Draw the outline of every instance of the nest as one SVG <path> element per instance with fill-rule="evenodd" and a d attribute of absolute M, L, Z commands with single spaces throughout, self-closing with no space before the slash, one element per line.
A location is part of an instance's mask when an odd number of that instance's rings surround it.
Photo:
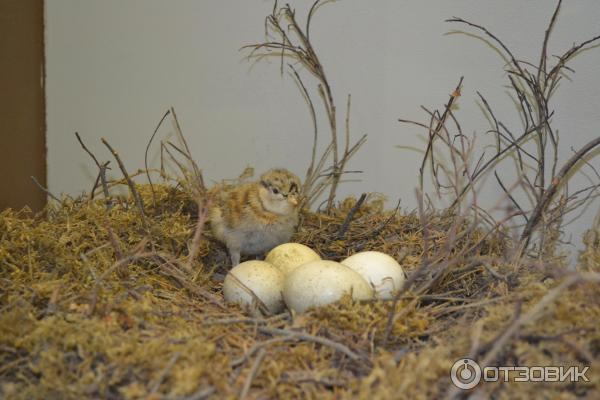
<path fill-rule="evenodd" d="M 593 396 L 599 390 L 600 306 L 596 285 L 578 280 L 567 286 L 558 272 L 531 264 L 505 262 L 511 246 L 505 236 L 470 229 L 467 221 L 458 224 L 454 215 L 430 214 L 424 227 L 423 216 L 385 209 L 375 196 L 358 205 L 356 198 L 343 201 L 328 214 L 304 211 L 294 240 L 306 244 L 326 259 L 339 260 L 360 250 L 381 250 L 401 261 L 413 285 L 393 301 L 352 302 L 351 298 L 298 315 L 283 314 L 250 319 L 240 308 L 223 302 L 219 277 L 228 263 L 225 250 L 206 231 L 188 271 L 185 266 L 196 224 L 195 205 L 183 191 L 164 185 L 136 186 L 146 209 L 142 219 L 133 198 L 122 198 L 107 211 L 104 200 L 66 199 L 39 215 L 9 210 L 0 213 L 0 277 L 2 281 L 0 323 L 0 391 L 5 398 L 112 398 L 191 399 L 214 398 L 426 398 L 456 395 L 448 374 L 454 361 L 466 356 L 490 358 L 500 365 L 591 365 L 588 383 L 486 383 L 485 393 L 505 398 L 538 396 L 555 397 Z M 582 258 L 582 268 L 597 272 L 600 249 L 592 242 Z M 439 250 L 448 248 L 441 260 Z"/>

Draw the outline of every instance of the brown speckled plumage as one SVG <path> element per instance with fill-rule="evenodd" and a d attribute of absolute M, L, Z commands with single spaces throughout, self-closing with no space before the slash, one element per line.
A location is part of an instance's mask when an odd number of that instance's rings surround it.
<path fill-rule="evenodd" d="M 215 237 L 227 246 L 233 266 L 239 264 L 240 254 L 253 255 L 261 254 L 282 243 L 289 241 L 298 222 L 298 212 L 300 180 L 292 173 L 284 169 L 273 169 L 264 173 L 259 181 L 232 186 L 218 186 L 212 189 L 213 199 L 213 206 L 210 211 L 210 216 L 211 227 Z"/>

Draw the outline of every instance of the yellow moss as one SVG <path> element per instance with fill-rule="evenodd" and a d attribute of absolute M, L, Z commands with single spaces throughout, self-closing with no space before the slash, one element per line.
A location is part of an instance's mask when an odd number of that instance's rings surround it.
<path fill-rule="evenodd" d="M 355 361 L 330 346 L 314 342 L 261 333 L 256 324 L 213 321 L 245 318 L 237 307 L 222 306 L 206 298 L 206 292 L 222 303 L 220 283 L 210 280 L 210 268 L 226 273 L 227 255 L 207 231 L 191 273 L 182 271 L 186 287 L 167 273 L 170 262 L 179 266 L 187 261 L 188 245 L 195 228 L 194 204 L 185 193 L 168 186 L 154 184 L 155 204 L 149 185 L 138 186 L 147 210 L 144 225 L 132 199 L 122 198 L 107 212 L 104 200 L 66 199 L 62 205 L 47 208 L 45 216 L 32 217 L 9 209 L 0 213 L 0 395 L 6 398 L 181 398 L 211 387 L 215 398 L 236 398 L 248 378 L 257 353 L 241 358 L 259 344 L 266 352 L 258 373 L 253 379 L 250 398 L 356 398 L 439 398 L 448 391 L 450 365 L 470 351 L 473 325 L 482 324 L 481 343 L 490 343 L 512 321 L 517 301 L 525 313 L 559 282 L 542 281 L 535 269 L 524 269 L 504 282 L 482 267 L 471 267 L 468 259 L 451 264 L 441 277 L 422 297 L 409 292 L 393 309 L 390 301 L 353 302 L 349 296 L 337 303 L 296 316 L 265 321 L 264 325 L 295 331 L 300 330 L 344 345 L 361 357 Z M 580 285 L 564 293 L 535 324 L 524 326 L 520 336 L 509 342 L 501 355 L 509 354 L 511 362 L 567 365 L 581 363 L 582 357 L 592 357 L 591 383 L 576 387 L 585 396 L 597 391 L 600 380 L 597 358 L 600 353 L 600 306 L 595 285 Z M 401 260 L 408 273 L 421 266 L 424 249 L 420 218 L 384 210 L 378 197 L 359 208 L 342 240 L 338 238 L 339 229 L 356 199 L 345 201 L 329 215 L 304 212 L 303 222 L 293 240 L 309 245 L 327 259 L 339 260 L 358 250 L 381 250 Z M 542 396 L 559 398 L 573 390 L 563 385 L 500 385 L 497 398 Z M 454 219 L 452 215 L 432 215 L 429 226 L 431 245 L 429 256 L 445 245 Z M 145 238 L 151 239 L 144 251 L 154 251 L 163 258 L 141 258 L 126 265 L 127 277 L 112 268 L 117 260 L 115 245 L 126 256 Z M 489 237 L 476 248 L 474 255 L 497 260 L 507 246 L 500 237 Z M 482 239 L 483 231 L 468 232 L 452 249 L 454 255 Z M 599 254 L 590 247 L 582 257 L 582 267 L 598 270 Z M 496 260 L 488 266 L 500 274 L 510 274 L 513 267 Z M 533 340 L 537 336 L 553 336 L 563 331 L 565 340 Z M 385 337 L 390 310 L 394 313 L 389 337 Z M 423 275 L 416 285 L 427 284 L 433 276 Z"/>

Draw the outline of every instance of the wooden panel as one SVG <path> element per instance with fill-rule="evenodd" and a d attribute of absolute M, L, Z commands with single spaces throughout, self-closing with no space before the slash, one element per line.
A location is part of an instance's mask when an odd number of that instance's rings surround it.
<path fill-rule="evenodd" d="M 44 53 L 43 0 L 0 0 L 0 192 L 0 210 L 9 207 L 20 209 L 26 205 L 35 210 L 39 210 L 45 205 L 45 194 L 31 181 L 30 176 L 35 176 L 42 185 L 46 185 L 45 113 L 45 99 L 42 81 L 44 74 Z"/>

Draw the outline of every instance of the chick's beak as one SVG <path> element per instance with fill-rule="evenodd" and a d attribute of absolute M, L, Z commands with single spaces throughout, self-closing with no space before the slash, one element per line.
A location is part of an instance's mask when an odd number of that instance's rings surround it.
<path fill-rule="evenodd" d="M 298 203 L 298 199 L 295 197 L 289 197 L 288 199 L 289 203 L 293 205 L 293 206 L 297 206 L 299 202 Z"/>

